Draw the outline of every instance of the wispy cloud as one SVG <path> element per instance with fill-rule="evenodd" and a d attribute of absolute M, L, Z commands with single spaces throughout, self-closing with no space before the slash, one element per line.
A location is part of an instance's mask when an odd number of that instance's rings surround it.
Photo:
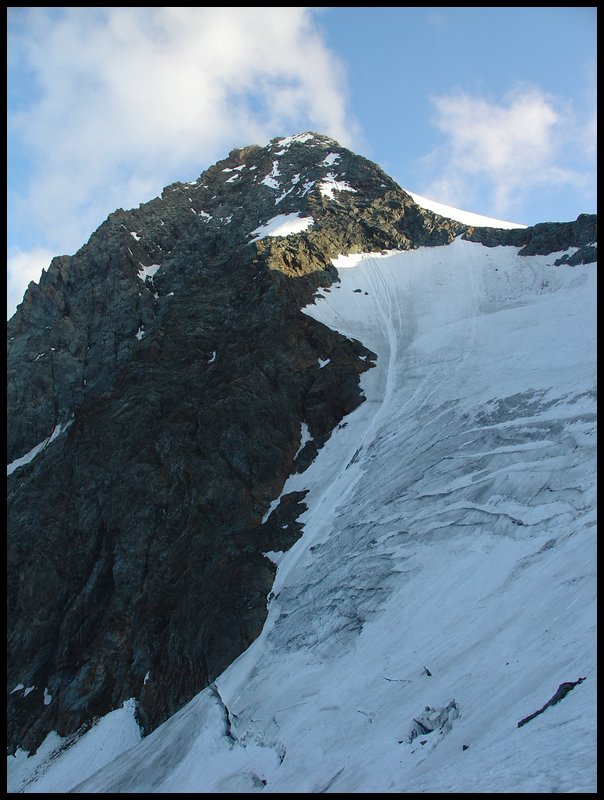
<path fill-rule="evenodd" d="M 27 223 L 38 244 L 59 253 L 73 252 L 115 207 L 130 207 L 157 194 L 166 183 L 195 176 L 234 146 L 266 142 L 274 136 L 314 128 L 352 146 L 357 125 L 347 112 L 344 70 L 325 44 L 314 21 L 313 8 L 69 8 L 14 9 L 9 16 L 9 65 L 18 62 L 36 87 L 32 96 L 20 98 L 19 109 L 9 113 L 9 143 L 25 157 L 30 177 L 11 198 L 15 231 Z"/>
<path fill-rule="evenodd" d="M 428 154 L 423 163 L 423 170 L 433 176 L 423 189 L 423 193 L 452 205 L 467 204 L 480 197 L 489 196 L 491 210 L 498 215 L 505 215 L 522 210 L 524 197 L 537 187 L 567 186 L 588 191 L 595 185 L 595 171 L 586 164 L 593 155 L 593 125 L 591 121 L 581 125 L 570 107 L 534 87 L 523 87 L 508 93 L 500 103 L 462 93 L 431 98 L 436 112 L 433 122 L 445 137 L 445 142 Z M 581 167 L 573 168 L 560 165 L 571 163 L 570 152 L 580 148 Z"/>

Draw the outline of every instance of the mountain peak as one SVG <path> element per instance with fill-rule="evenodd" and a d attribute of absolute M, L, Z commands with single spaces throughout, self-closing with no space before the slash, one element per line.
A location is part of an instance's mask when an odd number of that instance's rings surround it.
<path fill-rule="evenodd" d="M 324 134 L 313 131 L 306 131 L 295 134 L 271 139 L 270 144 L 281 148 L 286 148 L 292 145 L 304 144 L 313 146 L 331 146 L 340 147 L 339 143 L 334 139 Z"/>
<path fill-rule="evenodd" d="M 333 259 L 343 253 L 414 247 L 423 242 L 447 243 L 464 227 L 426 215 L 380 168 L 322 135 L 308 133 L 278 138 L 266 147 L 249 146 L 234 151 L 190 182 L 171 184 L 158 197 L 134 209 L 114 211 L 75 255 L 55 259 L 38 284 L 32 284 L 8 327 L 10 564 L 11 680 L 45 688 L 54 699 L 40 715 L 33 696 L 11 695 L 11 745 L 35 749 L 50 730 L 71 735 L 94 714 L 105 713 L 136 694 L 139 721 L 148 732 L 214 679 L 255 638 L 262 626 L 275 567 L 262 553 L 290 547 L 300 534 L 304 492 L 292 496 L 268 522 L 262 519 L 290 473 L 309 464 L 344 416 L 363 402 L 359 377 L 372 366 L 373 352 L 301 314 L 320 289 L 338 281 Z M 23 596 L 23 568 L 41 589 L 33 604 Z M 301 448 L 302 422 L 312 438 Z"/>
<path fill-rule="evenodd" d="M 546 401 L 529 386 L 509 387 L 510 398 L 485 397 L 458 415 L 448 384 L 465 389 L 456 372 L 467 365 L 466 347 L 485 371 L 496 354 L 480 351 L 482 315 L 508 293 L 517 304 L 516 290 L 546 265 L 524 272 L 518 264 L 524 255 L 568 251 L 563 267 L 592 256 L 595 220 L 587 216 L 572 224 L 483 233 L 421 207 L 378 166 L 319 133 L 305 132 L 234 150 L 192 181 L 175 183 L 136 209 L 115 211 L 74 255 L 55 258 L 37 284 L 31 284 L 8 328 L 8 533 L 9 745 L 34 752 L 51 731 L 63 737 L 81 735 L 95 719 L 130 704 L 144 733 L 149 734 L 215 681 L 260 636 L 277 593 L 289 609 L 278 628 L 286 652 L 320 641 L 324 658 L 360 632 L 369 613 L 363 598 L 378 599 L 405 568 L 390 570 L 391 554 L 375 548 L 383 539 L 409 541 L 406 517 L 384 532 L 355 503 L 344 484 L 360 489 L 359 476 L 392 457 L 396 464 L 376 498 L 413 516 L 413 505 L 402 508 L 408 485 L 418 481 L 418 497 L 439 498 L 445 490 L 421 482 L 428 463 L 455 463 L 484 422 L 483 451 L 507 457 L 508 434 L 491 430 L 492 416 L 505 421 Z M 276 562 L 300 540 L 311 503 L 320 522 L 323 496 L 335 527 L 345 515 L 339 501 L 348 496 L 347 522 L 320 560 L 328 530 L 314 529 L 313 548 L 296 550 L 319 560 L 321 581 L 361 535 L 353 564 L 371 563 L 370 582 L 357 581 L 354 567 L 344 621 L 328 642 L 329 621 L 321 614 L 304 629 L 295 627 L 297 596 L 312 594 L 312 584 L 289 583 Z M 311 469 L 332 438 L 346 445 L 327 473 L 311 479 Z M 424 391 L 421 381 L 422 347 L 442 339 L 460 348 L 435 352 Z M 516 248 L 498 275 L 484 254 L 501 243 Z M 464 499 L 464 514 L 490 515 L 489 501 L 478 494 Z M 341 279 L 342 256 L 366 263 L 358 278 Z M 432 304 L 451 313 L 427 328 L 422 313 Z M 510 505 L 496 523 L 513 538 L 516 519 Z M 336 577 L 332 593 L 316 607 L 338 614 Z M 428 455 L 413 475 L 415 434 Z M 524 421 L 517 432 L 519 452 L 532 447 Z M 354 427 L 351 414 L 367 406 L 366 428 Z M 464 490 L 474 482 L 459 474 L 454 485 Z M 409 349 L 418 329 L 424 338 L 412 355 Z M 472 268 L 478 257 L 485 274 L 477 281 Z M 482 476 L 480 459 L 467 474 Z M 493 499 L 501 486 L 494 466 Z M 490 328 L 493 343 L 508 336 Z M 385 431 L 390 417 L 403 427 Z M 451 428 L 440 438 L 438 419 Z M 216 689 L 212 701 L 225 719 Z"/>

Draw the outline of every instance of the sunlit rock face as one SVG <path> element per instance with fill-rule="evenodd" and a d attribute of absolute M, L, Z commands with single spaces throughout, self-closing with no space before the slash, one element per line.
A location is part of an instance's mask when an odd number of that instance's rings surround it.
<path fill-rule="evenodd" d="M 460 414 L 445 379 L 430 388 L 441 404 L 405 405 L 421 395 L 416 363 L 394 357 L 414 335 L 413 286 L 372 275 L 347 288 L 380 324 L 381 336 L 371 336 L 372 323 L 358 322 L 343 330 L 334 317 L 312 308 L 337 308 L 344 288 L 335 264 L 340 255 L 438 248 L 439 257 L 454 267 L 441 297 L 446 306 L 464 280 L 472 314 L 490 299 L 477 295 L 464 265 L 475 251 L 505 245 L 540 253 L 568 251 L 566 264 L 595 241 L 595 218 L 584 216 L 560 228 L 481 232 L 423 209 L 375 165 L 320 134 L 306 133 L 235 151 L 188 184 L 174 184 L 136 210 L 114 212 L 75 255 L 55 258 L 38 285 L 31 284 L 8 328 L 8 643 L 9 747 L 34 750 L 51 730 L 67 736 L 135 697 L 137 721 L 148 734 L 213 681 L 260 635 L 267 616 L 267 597 L 276 595 L 287 610 L 271 634 L 276 650 L 312 646 L 329 658 L 339 642 L 354 639 L 391 589 L 404 558 L 395 546 L 411 535 L 405 526 L 382 548 L 378 531 L 367 540 L 371 514 L 386 506 L 427 526 L 445 489 L 450 445 L 456 435 L 462 448 L 473 429 L 548 404 L 545 388 L 489 395 L 480 419 Z M 290 476 L 303 475 L 365 397 L 360 380 L 375 373 L 383 398 L 382 415 L 399 421 L 389 434 L 368 440 L 351 454 L 350 468 L 366 457 L 383 468 L 397 459 L 397 475 L 412 487 L 437 455 L 432 485 L 415 496 L 385 482 L 377 492 L 369 483 L 351 499 L 329 541 L 316 544 L 330 555 L 289 585 L 275 588 L 275 553 L 286 551 L 300 538 L 309 487 L 285 485 Z M 477 488 L 467 513 L 506 526 L 510 514 L 490 515 Z M 520 447 L 543 446 L 544 432 L 526 436 L 520 423 L 512 441 Z M 333 567 L 349 551 L 355 567 L 343 588 Z M 495 305 L 504 285 L 493 274 L 490 296 Z M 451 431 L 442 441 L 436 436 L 435 418 Z M 492 432 L 489 447 L 505 447 Z M 434 292 L 441 285 L 433 261 Z M 391 355 L 376 354 L 385 340 Z M 414 409 L 416 426 L 405 428 Z M 467 462 L 477 475 L 481 464 Z"/>

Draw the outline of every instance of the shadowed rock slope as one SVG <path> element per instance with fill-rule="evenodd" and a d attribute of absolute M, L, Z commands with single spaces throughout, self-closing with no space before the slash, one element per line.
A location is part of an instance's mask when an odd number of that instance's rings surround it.
<path fill-rule="evenodd" d="M 289 548 L 300 534 L 304 492 L 284 497 L 268 520 L 265 514 L 291 472 L 305 469 L 341 419 L 363 401 L 358 379 L 376 357 L 360 343 L 340 335 L 300 312 L 319 290 L 336 291 L 338 277 L 330 259 L 344 253 L 446 244 L 461 233 L 470 238 L 486 235 L 421 208 L 377 166 L 320 134 L 307 133 L 237 150 L 189 183 L 170 185 L 159 197 L 132 210 L 114 212 L 75 255 L 56 257 L 37 285 L 32 282 L 8 327 L 8 747 L 35 750 L 50 730 L 69 735 L 134 696 L 143 731 L 150 732 L 222 672 L 254 640 L 262 627 L 276 566 L 264 553 Z M 281 237 L 262 235 L 262 227 L 279 215 L 290 221 L 296 214 L 308 220 L 306 230 Z M 488 246 L 501 243 L 531 245 L 536 228 L 523 231 L 488 231 Z M 589 246 L 595 216 L 567 224 L 560 235 Z M 304 424 L 311 438 L 301 449 Z"/>

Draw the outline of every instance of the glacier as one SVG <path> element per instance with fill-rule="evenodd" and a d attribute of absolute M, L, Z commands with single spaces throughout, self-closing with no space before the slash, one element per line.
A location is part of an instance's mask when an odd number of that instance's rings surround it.
<path fill-rule="evenodd" d="M 553 266 L 560 254 L 520 256 L 516 247 L 487 247 L 458 238 L 447 246 L 343 256 L 334 261 L 340 280 L 320 291 L 304 313 L 362 343 L 376 354 L 375 366 L 361 376 L 365 402 L 342 421 L 306 471 L 289 476 L 281 494 L 306 489 L 303 535 L 288 552 L 272 555 L 278 566 L 262 634 L 220 677 L 143 740 L 134 723 L 134 700 L 104 717 L 84 733 L 61 741 L 53 733 L 30 759 L 21 751 L 9 758 L 9 792 L 100 792 L 203 793 L 596 792 L 596 501 L 596 265 Z M 562 700 L 520 728 L 518 722 L 544 705 L 563 682 L 585 679 Z"/>

